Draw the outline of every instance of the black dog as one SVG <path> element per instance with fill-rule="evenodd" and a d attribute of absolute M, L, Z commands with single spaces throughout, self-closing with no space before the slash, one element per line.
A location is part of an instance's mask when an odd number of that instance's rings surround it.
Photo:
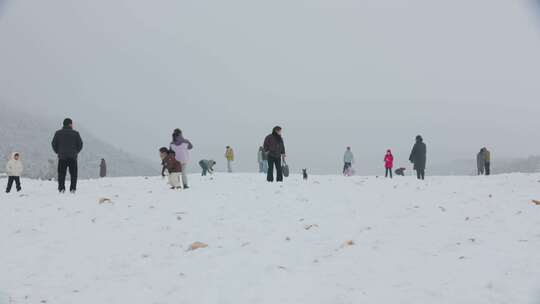
<path fill-rule="evenodd" d="M 397 169 L 396 168 L 395 173 L 396 175 L 405 176 L 404 172 L 406 169 L 402 167 Z"/>
<path fill-rule="evenodd" d="M 308 179 L 308 176 L 307 169 L 302 169 L 303 179 L 306 180 Z"/>

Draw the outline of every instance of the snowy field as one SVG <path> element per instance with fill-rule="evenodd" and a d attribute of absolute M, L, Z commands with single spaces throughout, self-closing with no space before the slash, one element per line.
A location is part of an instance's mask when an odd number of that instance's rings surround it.
<path fill-rule="evenodd" d="M 169 190 L 161 178 L 121 178 L 81 181 L 78 194 L 57 195 L 55 183 L 23 180 L 23 194 L 0 195 L 0 303 L 101 304 L 229 303 L 233 304 L 256 303 L 280 304 L 403 303 L 540 304 L 540 207 L 531 203 L 531 199 L 540 199 L 540 175 L 515 174 L 486 177 L 431 177 L 423 183 L 410 177 L 389 179 L 370 177 L 312 176 L 307 183 L 295 175 L 282 184 L 266 184 L 262 175 L 248 174 L 218 174 L 212 179 L 192 176 L 191 189 L 184 191 Z M 193 242 L 204 242 L 208 247 L 190 251 Z M 99 203 L 100 198 L 110 198 L 112 202 Z"/>

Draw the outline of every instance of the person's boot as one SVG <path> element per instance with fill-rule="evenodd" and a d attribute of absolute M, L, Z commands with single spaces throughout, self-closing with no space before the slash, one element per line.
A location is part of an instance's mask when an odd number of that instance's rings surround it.
<path fill-rule="evenodd" d="M 183 185 L 183 189 L 189 189 L 189 186 L 187 185 Z"/>

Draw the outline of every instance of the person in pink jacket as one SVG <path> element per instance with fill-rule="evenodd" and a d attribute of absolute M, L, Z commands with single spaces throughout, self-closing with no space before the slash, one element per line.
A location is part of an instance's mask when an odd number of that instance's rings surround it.
<path fill-rule="evenodd" d="M 392 174 L 393 162 L 394 158 L 390 149 L 388 149 L 386 154 L 384 158 L 385 168 L 385 178 L 389 177 L 388 176 L 389 174 L 390 178 L 392 178 Z"/>

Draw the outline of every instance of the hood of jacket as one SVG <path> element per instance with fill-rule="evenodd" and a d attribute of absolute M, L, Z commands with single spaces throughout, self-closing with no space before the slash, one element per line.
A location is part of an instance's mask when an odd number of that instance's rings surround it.
<path fill-rule="evenodd" d="M 182 134 L 177 134 L 176 136 L 175 134 L 174 140 L 171 142 L 176 145 L 180 145 L 184 143 L 189 143 L 183 136 Z"/>
<path fill-rule="evenodd" d="M 19 152 L 13 152 L 10 157 L 9 160 L 14 160 L 15 162 L 15 155 L 18 154 L 19 156 L 19 162 L 21 159 L 21 153 Z"/>

